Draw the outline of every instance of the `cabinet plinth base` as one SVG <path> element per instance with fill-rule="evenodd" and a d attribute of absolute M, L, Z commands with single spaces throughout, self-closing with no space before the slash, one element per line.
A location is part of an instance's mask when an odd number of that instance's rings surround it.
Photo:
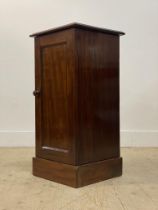
<path fill-rule="evenodd" d="M 70 165 L 57 162 L 44 159 L 35 157 L 34 159 L 33 157 L 33 175 L 50 180 L 56 182 L 70 186 L 76 188 L 84 186 L 101 181 L 114 177 L 121 176 L 122 174 L 122 159 L 121 157 L 95 162 L 77 166 Z"/>

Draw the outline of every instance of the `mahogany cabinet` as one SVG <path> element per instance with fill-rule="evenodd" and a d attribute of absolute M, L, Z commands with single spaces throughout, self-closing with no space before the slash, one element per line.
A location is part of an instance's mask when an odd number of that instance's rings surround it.
<path fill-rule="evenodd" d="M 34 93 L 35 97 L 36 147 L 36 154 L 33 160 L 33 175 L 75 187 L 79 187 L 103 180 L 122 175 L 122 159 L 120 156 L 120 144 L 119 135 L 120 131 L 119 124 L 119 37 L 124 34 L 123 32 L 94 27 L 77 23 L 67 25 L 30 35 L 35 39 L 35 89 Z"/>

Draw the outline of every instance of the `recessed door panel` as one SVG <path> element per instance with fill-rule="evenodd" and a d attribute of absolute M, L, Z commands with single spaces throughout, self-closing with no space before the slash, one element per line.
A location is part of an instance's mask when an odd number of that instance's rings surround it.
<path fill-rule="evenodd" d="M 61 43 L 63 44 L 58 44 L 43 48 L 42 51 L 42 93 L 41 91 L 42 97 L 42 122 L 43 126 L 42 131 L 42 147 L 47 148 L 47 147 L 53 150 L 69 150 L 68 131 L 68 112 L 67 89 L 67 81 L 66 54 L 65 47 L 66 43 Z"/>
<path fill-rule="evenodd" d="M 40 70 L 41 92 L 40 96 L 38 100 L 40 101 L 37 105 L 37 110 L 40 106 L 40 132 L 40 144 L 38 144 L 37 156 L 53 160 L 65 162 L 69 163 L 71 159 L 72 153 L 72 148 L 73 148 L 71 131 L 72 129 L 72 114 L 70 111 L 70 105 L 72 101 L 72 96 L 70 93 L 71 86 L 70 77 L 71 79 L 70 70 L 70 56 L 67 55 L 68 45 L 66 41 L 55 43 L 40 47 Z M 35 123 L 38 124 L 38 122 Z"/>

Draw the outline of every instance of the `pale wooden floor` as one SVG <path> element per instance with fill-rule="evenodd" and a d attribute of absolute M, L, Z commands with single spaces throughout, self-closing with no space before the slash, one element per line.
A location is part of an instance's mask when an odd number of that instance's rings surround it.
<path fill-rule="evenodd" d="M 117 178 L 91 185 L 81 188 L 75 189 L 62 185 L 32 176 L 31 171 L 31 159 L 34 154 L 34 149 L 30 148 L 0 148 L 0 210 L 158 210 L 158 148 L 152 149 L 143 148 L 141 149 L 122 149 L 122 155 L 124 159 L 124 172 L 122 177 Z"/>

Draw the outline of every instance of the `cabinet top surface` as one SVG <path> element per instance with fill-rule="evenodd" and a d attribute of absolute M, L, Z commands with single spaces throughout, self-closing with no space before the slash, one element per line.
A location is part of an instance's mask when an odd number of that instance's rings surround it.
<path fill-rule="evenodd" d="M 70 24 L 69 24 L 58 27 L 43 31 L 35 33 L 30 35 L 30 37 L 34 37 L 41 36 L 49 34 L 56 32 L 61 31 L 72 28 L 76 28 L 92 31 L 96 31 L 109 34 L 116 35 L 124 35 L 125 33 L 121 31 L 111 30 L 112 29 L 101 28 L 97 27 L 84 24 L 78 23 L 72 23 Z"/>

